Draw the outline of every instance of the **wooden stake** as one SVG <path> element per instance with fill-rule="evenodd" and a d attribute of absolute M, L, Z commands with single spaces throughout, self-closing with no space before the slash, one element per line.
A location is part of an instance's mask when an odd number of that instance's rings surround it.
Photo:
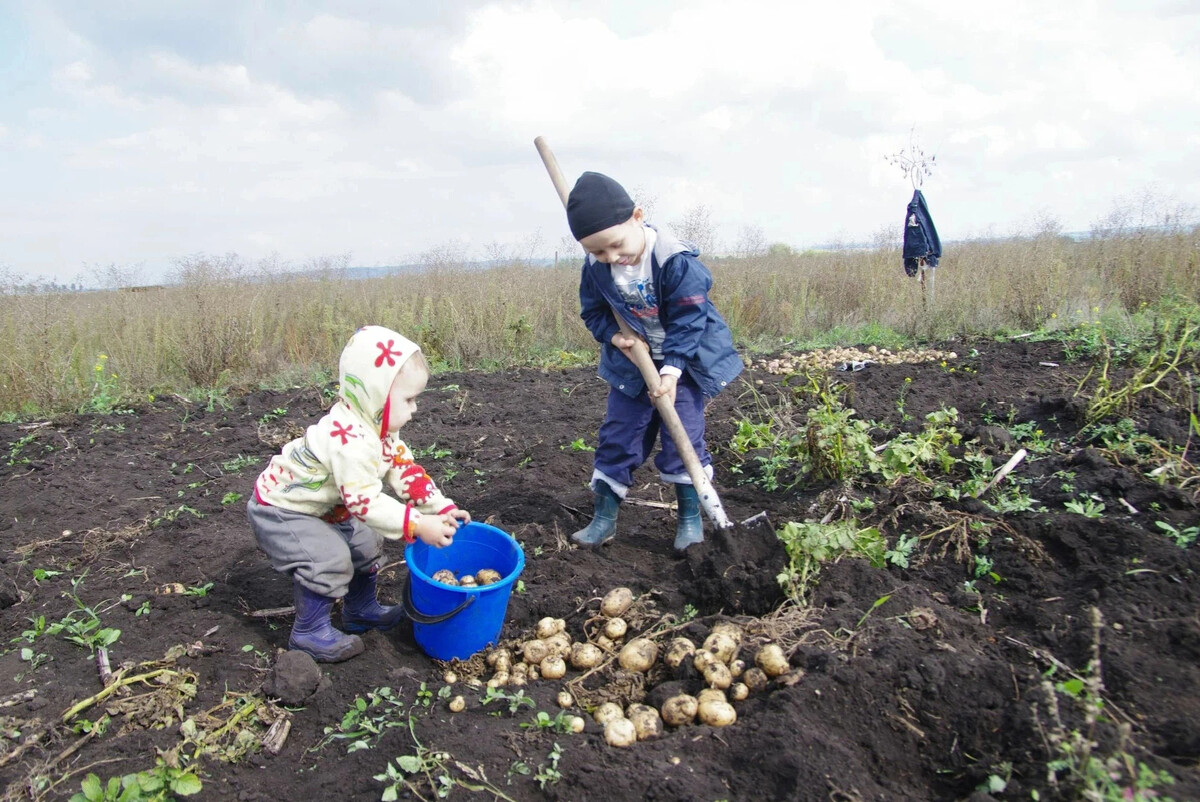
<path fill-rule="evenodd" d="M 983 489 L 976 494 L 977 499 L 988 492 L 1002 480 L 1024 459 L 1027 454 L 1026 450 L 1023 448 L 1017 451 L 1013 456 L 996 474 Z"/>

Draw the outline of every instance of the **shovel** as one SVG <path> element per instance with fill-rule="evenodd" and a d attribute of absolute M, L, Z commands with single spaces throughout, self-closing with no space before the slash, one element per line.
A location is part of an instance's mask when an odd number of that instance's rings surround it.
<path fill-rule="evenodd" d="M 618 311 L 614 308 L 613 313 L 622 333 L 636 342 L 631 349 L 633 361 L 637 366 L 646 384 L 661 419 L 677 448 L 699 497 L 702 508 L 718 529 L 728 529 L 733 525 L 726 514 L 719 497 L 703 468 L 669 396 L 652 397 L 659 385 L 659 374 L 653 363 L 647 344 L 631 328 Z M 555 157 L 543 137 L 535 138 L 534 143 L 564 207 L 568 202 L 569 189 Z"/>

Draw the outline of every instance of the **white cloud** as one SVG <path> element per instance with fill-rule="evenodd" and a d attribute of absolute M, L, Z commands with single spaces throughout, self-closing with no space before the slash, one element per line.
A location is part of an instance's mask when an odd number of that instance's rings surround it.
<path fill-rule="evenodd" d="M 1083 227 L 1106 212 L 1111 196 L 1153 182 L 1196 202 L 1200 184 L 1180 159 L 1196 147 L 1200 17 L 1189 6 L 1017 0 L 1000 7 L 919 0 L 815 5 L 770 0 L 678 2 L 519 0 L 377 7 L 368 15 L 351 3 L 274 6 L 130 3 L 123 25 L 90 8 L 50 2 L 26 8 L 28 28 L 46 58 L 22 79 L 28 90 L 0 98 L 0 170 L 23 191 L 0 201 L 0 259 L 33 272 L 72 270 L 82 261 L 160 261 L 198 251 L 280 251 L 295 258 L 351 251 L 364 263 L 386 262 L 457 239 L 479 250 L 485 242 L 521 242 L 540 230 L 548 243 L 565 233 L 562 214 L 531 147 L 534 135 L 547 135 L 568 175 L 599 168 L 655 197 L 658 220 L 678 219 L 692 204 L 708 205 L 728 242 L 744 224 L 760 225 L 768 238 L 803 245 L 834 237 L 866 238 L 898 217 L 911 187 L 884 159 L 915 138 L 939 159 L 926 190 L 944 238 L 1006 225 L 1041 207 L 1061 216 L 1067 229 Z"/>

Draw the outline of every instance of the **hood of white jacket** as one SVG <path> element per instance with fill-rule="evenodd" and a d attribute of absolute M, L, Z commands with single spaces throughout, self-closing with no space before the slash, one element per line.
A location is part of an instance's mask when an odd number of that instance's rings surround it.
<path fill-rule="evenodd" d="M 384 410 L 393 381 L 405 363 L 420 349 L 418 345 L 396 332 L 381 326 L 369 325 L 358 329 L 342 352 L 339 364 L 339 395 L 341 402 L 358 417 L 371 424 L 381 437 L 387 433 L 381 430 Z"/>

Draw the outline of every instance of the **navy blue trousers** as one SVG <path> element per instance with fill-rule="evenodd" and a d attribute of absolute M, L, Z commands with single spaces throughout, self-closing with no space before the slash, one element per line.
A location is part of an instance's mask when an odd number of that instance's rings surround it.
<path fill-rule="evenodd" d="M 633 399 L 614 388 L 610 388 L 605 419 L 599 430 L 599 444 L 595 453 L 593 483 L 598 480 L 606 480 L 622 499 L 633 482 L 632 472 L 642 465 L 650 454 L 661 430 L 661 449 L 654 461 L 665 482 L 692 484 L 678 450 L 668 431 L 662 427 L 662 420 L 646 391 Z M 675 408 L 702 466 L 709 472 L 712 459 L 704 443 L 705 425 L 704 411 L 705 399 L 696 383 L 685 373 L 677 382 Z"/>

